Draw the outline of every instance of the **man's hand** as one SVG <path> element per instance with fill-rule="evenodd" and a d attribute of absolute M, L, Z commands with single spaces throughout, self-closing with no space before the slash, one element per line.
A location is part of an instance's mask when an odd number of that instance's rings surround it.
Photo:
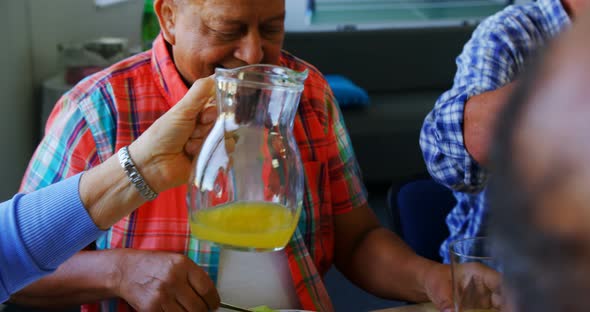
<path fill-rule="evenodd" d="M 503 302 L 503 298 L 501 294 L 501 275 L 496 271 L 484 265 L 476 263 L 461 264 L 462 267 L 458 274 L 458 282 L 461 290 L 470 289 L 467 291 L 460 291 L 464 298 L 474 298 L 477 294 L 478 300 L 483 300 L 484 305 L 490 308 L 501 309 Z M 440 311 L 453 311 L 453 284 L 450 265 L 434 264 L 426 271 L 424 283 L 425 290 L 429 298 Z"/>
<path fill-rule="evenodd" d="M 214 284 L 205 271 L 184 255 L 172 253 L 134 250 L 130 249 L 122 249 L 113 251 L 120 253 L 118 262 L 119 272 L 118 282 L 115 286 L 115 293 L 129 303 L 137 311 L 209 311 L 219 308 L 220 299 Z"/>

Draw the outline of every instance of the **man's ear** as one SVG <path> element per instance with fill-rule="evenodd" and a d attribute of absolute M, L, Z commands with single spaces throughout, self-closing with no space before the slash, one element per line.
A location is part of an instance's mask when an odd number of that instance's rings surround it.
<path fill-rule="evenodd" d="M 164 38 L 169 44 L 174 45 L 175 43 L 175 31 L 177 14 L 177 8 L 175 0 L 154 0 L 154 8 L 158 18 L 162 34 L 163 34 Z"/>

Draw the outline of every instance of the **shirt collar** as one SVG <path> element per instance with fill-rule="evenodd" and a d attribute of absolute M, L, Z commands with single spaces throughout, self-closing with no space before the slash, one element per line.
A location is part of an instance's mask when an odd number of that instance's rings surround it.
<path fill-rule="evenodd" d="M 174 106 L 188 92 L 188 88 L 179 73 L 174 63 L 166 42 L 161 34 L 155 39 L 152 50 L 152 67 L 155 81 L 165 99 L 170 107 Z"/>
<path fill-rule="evenodd" d="M 547 22 L 545 25 L 547 29 L 551 36 L 557 36 L 560 32 L 571 24 L 571 20 L 561 2 L 561 0 L 537 0 L 538 5 Z"/>

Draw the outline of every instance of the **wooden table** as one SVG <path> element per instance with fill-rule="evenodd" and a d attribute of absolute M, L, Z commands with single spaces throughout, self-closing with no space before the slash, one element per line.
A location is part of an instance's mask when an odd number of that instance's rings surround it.
<path fill-rule="evenodd" d="M 432 303 L 424 303 L 426 304 L 422 304 L 410 305 L 401 307 L 385 309 L 372 312 L 439 312 Z"/>

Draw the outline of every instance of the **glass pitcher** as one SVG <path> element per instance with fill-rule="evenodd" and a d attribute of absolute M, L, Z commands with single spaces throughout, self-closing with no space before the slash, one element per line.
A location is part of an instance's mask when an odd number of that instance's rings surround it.
<path fill-rule="evenodd" d="M 282 249 L 292 236 L 300 215 L 304 189 L 304 177 L 300 154 L 292 130 L 304 81 L 307 77 L 307 71 L 299 72 L 273 65 L 249 65 L 233 69 L 216 69 L 215 76 L 218 117 L 199 154 L 188 189 L 188 202 L 191 233 L 198 239 L 215 243 L 222 246 L 242 250 L 269 251 Z"/>

